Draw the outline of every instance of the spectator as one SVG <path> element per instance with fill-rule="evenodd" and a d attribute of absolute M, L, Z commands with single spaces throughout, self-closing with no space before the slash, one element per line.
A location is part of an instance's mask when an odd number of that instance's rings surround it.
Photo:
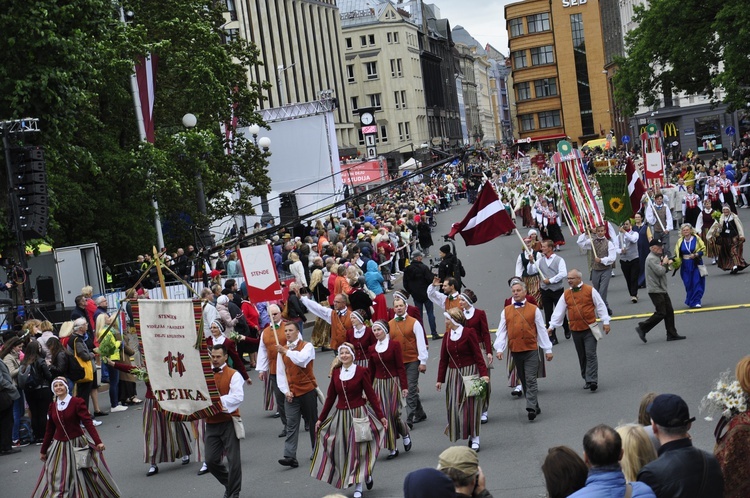
<path fill-rule="evenodd" d="M 719 424 L 726 424 L 726 431 L 723 432 L 717 428 L 717 443 L 714 452 L 723 472 L 724 478 L 724 496 L 729 497 L 743 497 L 750 496 L 750 467 L 748 463 L 750 459 L 750 439 L 748 431 L 750 424 L 750 411 L 735 413 L 728 419 L 722 418 Z M 736 377 L 746 398 L 750 393 L 750 356 L 746 356 L 739 361 L 736 367 Z"/>
<path fill-rule="evenodd" d="M 643 396 L 641 400 L 637 422 L 642 426 L 648 435 L 656 451 L 658 452 L 660 445 L 659 441 L 654 434 L 652 428 L 651 419 L 648 413 L 647 408 L 657 395 L 657 393 L 650 392 Z"/>
<path fill-rule="evenodd" d="M 492 498 L 492 496 L 486 488 L 486 483 L 485 476 L 479 464 L 478 456 L 476 452 L 470 448 L 462 446 L 454 446 L 447 449 L 441 453 L 438 459 L 438 469 L 450 478 L 453 482 L 457 498 Z"/>
<path fill-rule="evenodd" d="M 454 498 L 456 494 L 453 482 L 448 476 L 439 470 L 430 468 L 425 468 L 408 473 L 404 481 L 403 490 L 404 498 Z"/>
<path fill-rule="evenodd" d="M 587 466 L 581 457 L 571 449 L 565 446 L 559 446 L 548 449 L 548 453 L 542 466 L 542 471 L 544 475 L 548 498 L 565 498 L 577 491 L 585 486 L 588 470 Z"/>
<path fill-rule="evenodd" d="M 641 468 L 657 458 L 657 454 L 648 434 L 640 424 L 626 424 L 620 426 L 616 429 L 622 440 L 623 455 L 621 461 L 621 467 L 626 479 L 630 482 L 637 480 L 637 475 Z"/>

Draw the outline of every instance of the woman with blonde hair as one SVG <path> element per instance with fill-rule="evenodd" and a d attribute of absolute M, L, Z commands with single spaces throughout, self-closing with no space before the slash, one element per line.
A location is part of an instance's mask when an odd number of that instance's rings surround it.
<path fill-rule="evenodd" d="M 331 308 L 328 299 L 330 294 L 327 285 L 323 283 L 323 273 L 321 269 L 317 269 L 312 272 L 310 286 L 311 298 L 322 306 Z M 311 335 L 311 341 L 314 347 L 327 347 L 330 340 L 330 324 L 317 316 Z"/>
<path fill-rule="evenodd" d="M 290 252 L 288 258 L 292 262 L 289 267 L 289 270 L 295 278 L 295 282 L 302 287 L 306 288 L 308 284 L 304 272 L 304 268 L 299 256 L 296 252 Z"/>
<path fill-rule="evenodd" d="M 747 409 L 750 398 L 750 355 L 742 358 L 737 364 L 735 374 L 740 385 L 745 402 L 743 406 L 734 411 L 730 418 L 722 417 L 715 431 L 717 443 L 714 449 L 714 453 L 720 465 L 724 478 L 724 498 L 737 498 L 750 496 L 750 444 L 750 413 Z M 744 412 L 739 410 L 745 408 Z"/>
<path fill-rule="evenodd" d="M 656 459 L 657 455 L 649 436 L 644 429 L 642 425 L 634 423 L 619 426 L 615 429 L 620 435 L 622 442 L 622 447 L 623 453 L 620 463 L 623 472 L 625 476 L 626 481 L 631 482 L 637 481 L 638 472 L 647 464 Z"/>
<path fill-rule="evenodd" d="M 685 304 L 691 308 L 701 308 L 701 301 L 705 291 L 705 276 L 701 274 L 700 266 L 703 266 L 703 257 L 706 251 L 706 246 L 702 239 L 698 237 L 692 226 L 685 222 L 680 228 L 681 235 L 678 240 L 674 248 L 674 268 L 680 268 L 680 274 L 686 290 L 686 295 Z"/>
<path fill-rule="evenodd" d="M 118 328 L 113 325 L 110 327 L 110 317 L 105 313 L 101 313 L 96 320 L 96 335 L 100 348 L 106 344 L 114 343 L 114 352 L 109 355 L 102 354 L 102 358 L 106 358 L 113 361 L 120 361 L 122 357 L 121 353 L 122 347 L 122 337 Z M 127 406 L 120 405 L 119 398 L 119 385 L 120 371 L 115 368 L 110 362 L 105 362 L 102 366 L 107 372 L 109 376 L 109 396 L 111 408 L 110 412 L 118 412 L 127 410 Z"/>

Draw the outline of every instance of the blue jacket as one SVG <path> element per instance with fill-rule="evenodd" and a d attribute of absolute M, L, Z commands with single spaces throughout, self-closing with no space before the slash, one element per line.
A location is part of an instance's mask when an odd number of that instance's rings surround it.
<path fill-rule="evenodd" d="M 626 481 L 623 473 L 619 465 L 599 467 L 589 469 L 589 473 L 586 481 L 585 487 L 570 495 L 569 498 L 624 498 L 626 489 L 625 485 Z M 633 489 L 632 498 L 656 498 L 656 496 L 649 486 L 641 482 L 631 482 Z"/>
<path fill-rule="evenodd" d="M 376 295 L 384 294 L 383 284 L 384 280 L 379 270 L 378 264 L 373 260 L 369 260 L 366 265 L 366 271 L 364 275 L 367 287 Z"/>

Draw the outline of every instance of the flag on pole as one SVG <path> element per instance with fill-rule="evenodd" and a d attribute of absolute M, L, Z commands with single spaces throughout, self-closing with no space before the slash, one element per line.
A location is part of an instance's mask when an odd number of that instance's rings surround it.
<path fill-rule="evenodd" d="M 462 236 L 467 246 L 483 244 L 501 235 L 509 232 L 515 228 L 515 224 L 508 213 L 491 183 L 487 180 L 481 190 L 478 197 L 464 219 L 459 223 L 454 223 L 448 237 L 453 239 L 457 233 Z"/>
<path fill-rule="evenodd" d="M 622 174 L 603 174 L 601 173 L 597 175 L 597 181 L 601 192 L 604 209 L 604 218 L 619 226 L 631 217 L 633 213 L 630 202 L 627 181 L 627 176 Z"/>
<path fill-rule="evenodd" d="M 626 171 L 628 190 L 633 215 L 641 209 L 642 202 L 641 202 L 646 190 L 645 186 L 639 174 L 632 157 L 628 157 L 626 164 Z"/>
<path fill-rule="evenodd" d="M 141 107 L 142 117 L 147 141 L 154 144 L 154 131 L 153 110 L 155 90 L 154 83 L 158 57 L 149 53 L 146 57 L 141 56 L 135 66 L 135 70 Z"/>

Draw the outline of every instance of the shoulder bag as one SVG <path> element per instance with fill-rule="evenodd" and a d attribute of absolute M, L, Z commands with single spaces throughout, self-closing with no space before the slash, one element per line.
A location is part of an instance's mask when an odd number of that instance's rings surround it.
<path fill-rule="evenodd" d="M 84 372 L 84 376 L 78 380 L 75 381 L 75 383 L 79 383 L 92 382 L 94 377 L 93 376 L 93 366 L 91 360 L 83 360 L 77 355 L 76 346 L 76 341 L 81 339 L 76 339 L 73 343 L 73 349 L 74 357 L 77 362 Z"/>
<path fill-rule="evenodd" d="M 238 440 L 245 439 L 245 430 L 243 422 L 240 416 L 232 416 L 232 420 L 234 429 L 235 430 L 235 434 Z"/>
<path fill-rule="evenodd" d="M 355 442 L 359 443 L 373 441 L 373 436 L 370 424 L 369 417 L 366 416 L 362 417 L 354 417 L 346 393 L 346 388 L 343 380 L 340 379 L 342 389 L 350 415 L 352 419 L 352 426 L 354 430 Z"/>
<path fill-rule="evenodd" d="M 478 380 L 480 379 L 479 374 L 473 374 L 469 375 L 461 375 L 462 381 L 463 382 L 465 395 L 468 397 L 475 397 L 480 395 L 481 391 Z M 453 362 L 456 366 L 458 371 L 458 366 L 457 362 L 453 359 L 448 348 L 448 344 L 446 344 L 446 351 Z M 448 337 L 443 339 L 450 341 L 450 337 Z"/>
<path fill-rule="evenodd" d="M 55 410 L 60 426 L 73 447 L 75 462 L 77 470 L 88 469 L 93 467 L 93 458 L 91 452 L 91 448 L 88 443 L 83 447 L 78 447 L 74 445 L 72 440 L 68 435 L 63 422 L 59 414 L 59 410 L 55 406 Z M 52 403 L 55 403 L 54 399 Z"/>

